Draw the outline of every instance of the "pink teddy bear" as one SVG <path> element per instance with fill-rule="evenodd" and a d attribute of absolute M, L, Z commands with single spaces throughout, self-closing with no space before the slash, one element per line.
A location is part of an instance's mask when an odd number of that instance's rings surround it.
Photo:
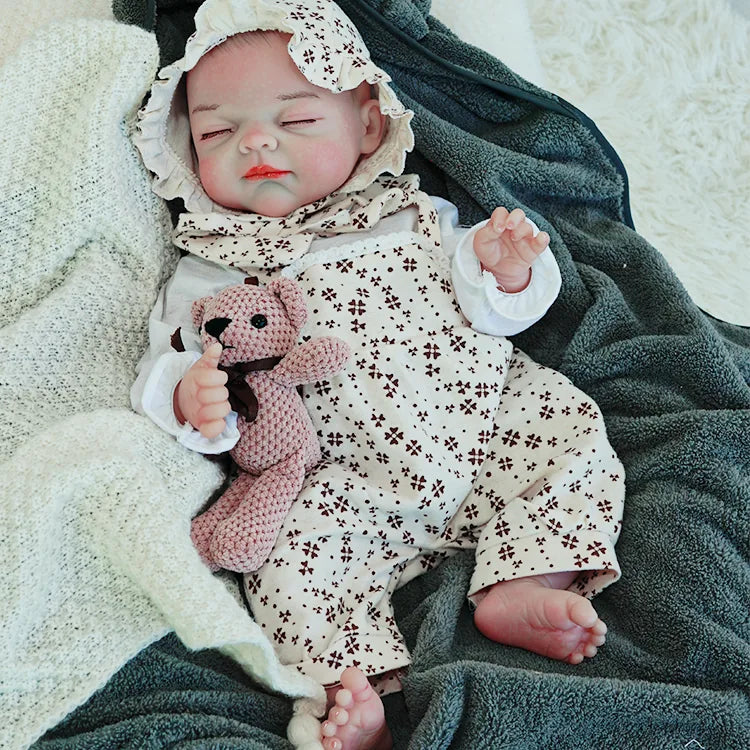
<path fill-rule="evenodd" d="M 225 289 L 213 297 L 205 297 L 193 303 L 192 318 L 200 333 L 204 350 L 219 340 L 223 348 L 219 368 L 227 371 L 230 406 L 238 413 L 239 440 L 230 454 L 239 468 L 239 474 L 220 498 L 205 512 L 193 519 L 191 537 L 203 560 L 214 570 L 221 568 L 242 572 L 257 570 L 268 557 L 291 505 L 301 489 L 305 475 L 322 459 L 317 435 L 297 388 L 332 376 L 344 367 L 350 355 L 349 345 L 335 337 L 316 338 L 297 345 L 299 334 L 308 317 L 302 288 L 292 279 L 276 278 L 263 288 L 253 279 Z"/>

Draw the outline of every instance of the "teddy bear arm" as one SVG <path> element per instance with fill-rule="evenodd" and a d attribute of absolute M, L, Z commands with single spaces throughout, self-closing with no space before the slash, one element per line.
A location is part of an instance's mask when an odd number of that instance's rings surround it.
<path fill-rule="evenodd" d="M 318 381 L 331 376 L 343 369 L 351 353 L 348 345 L 342 340 L 335 337 L 320 337 L 300 344 L 288 353 L 280 363 L 274 367 L 270 374 L 271 378 L 280 385 L 293 387 Z"/>

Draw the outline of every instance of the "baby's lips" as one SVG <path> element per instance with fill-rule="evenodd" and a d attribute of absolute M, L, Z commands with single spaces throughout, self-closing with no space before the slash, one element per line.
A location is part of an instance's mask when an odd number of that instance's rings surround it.
<path fill-rule="evenodd" d="M 243 176 L 246 179 L 273 179 L 289 173 L 287 170 L 283 170 L 267 165 L 255 165 L 248 170 Z"/>

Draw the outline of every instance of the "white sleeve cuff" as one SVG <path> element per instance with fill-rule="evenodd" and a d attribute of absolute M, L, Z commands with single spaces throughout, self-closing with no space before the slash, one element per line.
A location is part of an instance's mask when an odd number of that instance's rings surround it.
<path fill-rule="evenodd" d="M 483 269 L 473 249 L 473 239 L 477 231 L 487 224 L 488 220 L 474 226 L 462 237 L 453 257 L 452 276 L 455 293 L 462 311 L 474 329 L 482 333 L 498 336 L 511 336 L 525 330 L 542 318 L 559 294 L 561 283 L 561 277 L 558 265 L 549 247 L 539 255 L 532 266 L 530 282 L 524 290 L 516 293 L 505 293 L 500 290 L 492 273 Z M 534 237 L 539 231 L 538 227 L 527 218 L 534 231 Z"/>
<path fill-rule="evenodd" d="M 165 353 L 157 359 L 144 385 L 141 401 L 143 412 L 159 427 L 176 438 L 178 442 L 191 450 L 206 454 L 219 454 L 232 449 L 239 439 L 239 432 L 237 428 L 237 413 L 231 412 L 226 418 L 226 428 L 217 438 L 209 439 L 204 437 L 187 422 L 183 426 L 179 423 L 174 413 L 173 404 L 174 390 L 185 373 L 200 357 L 200 353 L 193 351 Z"/>

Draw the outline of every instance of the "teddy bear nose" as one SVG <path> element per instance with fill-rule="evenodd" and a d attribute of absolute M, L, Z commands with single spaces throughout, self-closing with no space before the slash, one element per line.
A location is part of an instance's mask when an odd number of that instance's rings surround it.
<path fill-rule="evenodd" d="M 204 327 L 207 333 L 218 340 L 219 337 L 231 322 L 231 319 L 227 318 L 213 318 L 205 323 Z"/>

